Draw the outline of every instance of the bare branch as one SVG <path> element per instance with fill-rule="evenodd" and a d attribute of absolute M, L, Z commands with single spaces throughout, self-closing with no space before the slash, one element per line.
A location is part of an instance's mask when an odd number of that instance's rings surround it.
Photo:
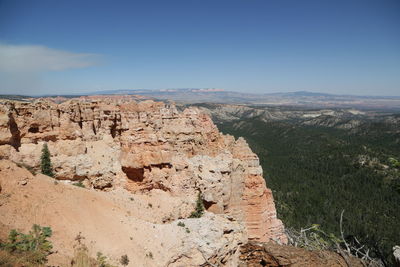
<path fill-rule="evenodd" d="M 340 217 L 340 228 L 341 236 L 342 240 L 346 247 L 348 255 L 349 254 L 351 254 L 351 251 L 348 244 L 347 243 L 344 237 L 344 233 L 342 223 L 343 225 L 343 218 L 344 210 L 342 210 Z"/>
<path fill-rule="evenodd" d="M 337 252 L 345 261 L 348 266 L 352 266 L 350 264 L 349 257 L 356 257 L 360 259 L 363 266 L 378 267 L 383 267 L 384 265 L 382 261 L 377 259 L 372 258 L 369 254 L 370 250 L 364 245 L 354 236 L 354 244 L 349 244 L 345 239 L 343 224 L 343 218 L 344 210 L 342 210 L 340 217 L 340 239 L 331 234 L 328 234 L 321 230 L 317 224 L 310 227 L 302 229 L 298 231 L 294 229 L 285 229 L 289 244 L 296 247 L 300 247 L 312 250 L 329 250 Z"/>

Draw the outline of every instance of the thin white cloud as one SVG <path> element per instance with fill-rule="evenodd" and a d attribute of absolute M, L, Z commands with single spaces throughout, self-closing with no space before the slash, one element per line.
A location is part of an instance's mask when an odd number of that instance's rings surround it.
<path fill-rule="evenodd" d="M 60 71 L 70 69 L 83 68 L 99 64 L 98 63 L 98 55 L 82 53 L 76 53 L 49 48 L 44 46 L 34 45 L 20 45 L 0 44 L 0 72 L 13 73 L 22 73 L 52 71 Z"/>

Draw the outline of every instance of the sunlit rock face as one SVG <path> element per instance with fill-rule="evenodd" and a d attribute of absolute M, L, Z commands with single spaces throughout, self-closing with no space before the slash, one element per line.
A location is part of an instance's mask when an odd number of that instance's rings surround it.
<path fill-rule="evenodd" d="M 58 104 L 45 100 L 38 100 L 32 103 L 8 102 L 0 105 L 0 157 L 24 164 L 40 170 L 40 155 L 44 143 L 48 143 L 56 179 L 63 180 L 82 181 L 88 187 L 104 190 L 123 188 L 133 193 L 149 194 L 153 190 L 161 190 L 174 197 L 194 199 L 200 191 L 207 210 L 216 214 L 226 214 L 244 225 L 246 237 L 250 240 L 262 241 L 277 240 L 286 243 L 282 222 L 277 219 L 275 207 L 271 190 L 266 187 L 258 157 L 253 153 L 244 139 L 240 138 L 236 140 L 231 136 L 221 134 L 208 116 L 193 107 L 179 113 L 175 106 L 158 102 L 148 101 L 136 102 L 131 100 L 102 98 L 101 100 L 90 100 L 74 99 Z"/>

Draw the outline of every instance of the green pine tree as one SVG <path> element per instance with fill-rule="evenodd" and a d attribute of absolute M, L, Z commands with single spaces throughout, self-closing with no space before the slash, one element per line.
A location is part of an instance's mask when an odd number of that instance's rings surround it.
<path fill-rule="evenodd" d="M 190 216 L 190 218 L 198 218 L 202 217 L 203 214 L 205 209 L 203 204 L 203 200 L 200 192 L 199 191 L 196 203 L 195 211 L 192 212 Z"/>
<path fill-rule="evenodd" d="M 51 155 L 47 145 L 46 142 L 43 146 L 42 150 L 41 161 L 41 169 L 42 173 L 51 177 L 54 177 L 54 174 L 52 169 L 51 158 L 50 160 Z"/>

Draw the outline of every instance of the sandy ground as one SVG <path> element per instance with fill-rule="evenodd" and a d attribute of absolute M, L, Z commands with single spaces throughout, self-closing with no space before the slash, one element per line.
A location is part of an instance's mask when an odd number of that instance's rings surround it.
<path fill-rule="evenodd" d="M 52 178 L 39 174 L 35 176 L 25 169 L 17 167 L 14 163 L 4 160 L 0 160 L 0 237 L 5 237 L 11 228 L 15 228 L 21 231 L 28 232 L 33 224 L 52 227 L 53 233 L 52 240 L 55 253 L 50 256 L 49 264 L 60 265 L 66 265 L 74 252 L 75 237 L 79 234 L 84 237 L 83 241 L 89 249 L 91 255 L 95 257 L 97 252 L 101 252 L 109 258 L 111 262 L 117 263 L 120 257 L 126 254 L 130 260 L 129 266 L 195 266 L 204 262 L 204 255 L 209 256 L 224 247 L 234 246 L 236 242 L 242 238 L 242 234 L 238 225 L 222 216 L 209 213 L 199 219 L 177 219 L 186 216 L 194 207 L 194 199 L 182 199 L 176 198 L 163 191 L 155 190 L 149 195 L 134 195 L 122 189 L 106 192 L 90 190 L 61 182 L 56 182 Z M 178 221 L 184 222 L 185 227 L 177 226 Z M 228 227 L 236 229 L 232 234 Z"/>

